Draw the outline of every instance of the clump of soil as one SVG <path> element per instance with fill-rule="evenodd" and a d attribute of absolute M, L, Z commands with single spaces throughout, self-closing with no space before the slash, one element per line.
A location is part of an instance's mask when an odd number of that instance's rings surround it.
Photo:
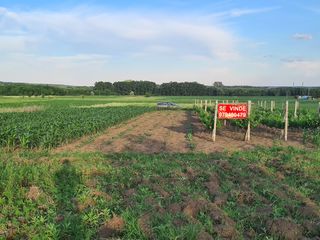
<path fill-rule="evenodd" d="M 282 219 L 271 220 L 267 221 L 267 226 L 270 233 L 274 236 L 280 237 L 281 239 L 290 240 L 297 240 L 302 238 L 302 236 L 303 230 L 301 226 L 295 223 L 290 219 L 286 219 L 282 218 Z"/>
<path fill-rule="evenodd" d="M 193 180 L 198 176 L 198 174 L 193 168 L 187 167 L 186 172 L 187 178 L 192 181 Z"/>
<path fill-rule="evenodd" d="M 111 201 L 112 199 L 112 197 L 108 194 L 104 192 L 96 190 L 92 192 L 92 195 L 97 197 L 101 197 L 108 201 Z"/>
<path fill-rule="evenodd" d="M 207 187 L 209 194 L 213 197 L 214 197 L 218 194 L 220 187 L 220 183 L 218 175 L 215 173 L 211 175 L 208 182 L 205 183 L 206 188 Z"/>
<path fill-rule="evenodd" d="M 129 189 L 124 192 L 124 196 L 128 198 L 132 197 L 132 196 L 136 195 L 136 190 L 132 188 L 130 189 Z"/>
<path fill-rule="evenodd" d="M 257 174 L 261 174 L 264 175 L 269 176 L 270 174 L 267 168 L 268 167 L 262 166 L 261 166 L 254 164 L 249 164 L 248 166 L 251 171 Z"/>
<path fill-rule="evenodd" d="M 154 184 L 153 183 L 152 188 L 155 192 L 158 192 L 160 196 L 164 198 L 167 198 L 171 195 L 160 186 L 156 184 Z"/>
<path fill-rule="evenodd" d="M 197 200 L 192 200 L 188 201 L 183 209 L 183 213 L 189 218 L 191 219 L 195 219 L 197 215 L 200 211 L 204 211 L 208 205 L 208 201 L 207 201 L 204 199 L 199 199 Z"/>
<path fill-rule="evenodd" d="M 303 224 L 303 226 L 307 235 L 310 235 L 311 237 L 316 236 L 320 236 L 320 221 L 316 222 L 308 220 L 306 220 Z"/>
<path fill-rule="evenodd" d="M 298 211 L 298 212 L 302 217 L 307 218 L 320 218 L 320 213 L 316 206 L 314 206 L 310 204 L 306 204 L 306 205 L 299 208 Z"/>
<path fill-rule="evenodd" d="M 213 240 L 213 237 L 208 233 L 204 231 L 202 231 L 198 234 L 197 239 L 198 240 Z"/>
<path fill-rule="evenodd" d="M 216 194 L 214 198 L 214 202 L 217 206 L 221 207 L 222 206 L 227 202 L 228 198 L 228 194 L 219 192 L 219 193 Z"/>
<path fill-rule="evenodd" d="M 94 179 L 89 179 L 85 180 L 85 185 L 90 188 L 96 188 L 98 183 L 97 179 L 93 178 Z"/>
<path fill-rule="evenodd" d="M 55 217 L 55 221 L 58 223 L 62 222 L 64 220 L 64 216 L 60 214 L 61 215 L 58 215 Z"/>
<path fill-rule="evenodd" d="M 273 207 L 270 205 L 265 205 L 263 206 L 262 206 L 256 209 L 256 213 L 258 217 L 267 217 L 271 216 L 271 215 L 273 212 Z"/>
<path fill-rule="evenodd" d="M 29 189 L 29 190 L 26 195 L 27 199 L 29 199 L 35 201 L 40 197 L 41 192 L 39 188 L 40 187 L 35 186 L 31 186 Z"/>
<path fill-rule="evenodd" d="M 184 226 L 188 223 L 186 220 L 183 220 L 179 218 L 177 218 L 172 221 L 172 222 L 174 226 L 178 228 Z"/>
<path fill-rule="evenodd" d="M 96 205 L 96 201 L 93 199 L 88 197 L 88 198 L 85 199 L 84 202 L 80 203 L 77 199 L 74 199 L 74 203 L 75 207 L 78 212 L 82 212 L 86 209 L 90 207 L 92 207 Z"/>
<path fill-rule="evenodd" d="M 149 213 L 148 213 L 146 214 L 145 214 L 138 219 L 138 223 L 139 227 L 142 231 L 146 237 L 150 239 L 153 238 L 153 233 L 152 228 L 150 224 L 150 219 L 151 217 Z"/>
<path fill-rule="evenodd" d="M 237 197 L 237 202 L 240 204 L 250 204 L 254 202 L 255 200 L 255 194 L 253 192 L 249 191 L 240 191 L 242 192 L 238 192 Z"/>
<path fill-rule="evenodd" d="M 182 208 L 181 204 L 175 203 L 171 203 L 173 204 L 170 204 L 167 208 L 168 211 L 173 214 L 177 214 L 177 213 L 181 212 Z"/>
<path fill-rule="evenodd" d="M 234 221 L 226 215 L 226 213 L 215 204 L 211 203 L 209 206 L 209 215 L 214 225 L 214 229 L 218 235 L 222 238 L 231 239 L 237 239 L 239 238 L 239 234 L 236 229 L 236 225 Z"/>
<path fill-rule="evenodd" d="M 214 163 L 221 167 L 221 168 L 225 170 L 230 171 L 232 170 L 232 165 L 228 162 L 230 161 L 224 160 L 215 160 Z"/>
<path fill-rule="evenodd" d="M 98 237 L 101 238 L 106 238 L 119 236 L 123 231 L 125 226 L 125 222 L 124 221 L 121 217 L 117 216 L 113 216 L 112 218 L 101 227 L 100 228 L 98 233 Z"/>

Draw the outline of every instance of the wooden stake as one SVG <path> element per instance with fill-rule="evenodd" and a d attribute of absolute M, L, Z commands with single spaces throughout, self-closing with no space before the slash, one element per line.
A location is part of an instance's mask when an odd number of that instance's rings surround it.
<path fill-rule="evenodd" d="M 205 111 L 207 112 L 208 103 L 206 99 L 205 102 Z"/>
<path fill-rule="evenodd" d="M 288 135 L 288 110 L 289 106 L 288 101 L 286 101 L 285 110 L 285 122 L 284 137 L 285 141 L 287 141 Z"/>
<path fill-rule="evenodd" d="M 273 111 L 273 101 L 271 101 L 270 105 L 271 105 L 270 109 L 272 113 Z"/>
<path fill-rule="evenodd" d="M 217 119 L 218 105 L 218 101 L 216 101 L 215 104 L 214 120 L 214 127 L 213 125 L 212 139 L 214 143 L 216 140 L 216 135 Z"/>
<path fill-rule="evenodd" d="M 201 99 L 200 106 L 202 110 L 203 108 L 203 101 Z"/>
<path fill-rule="evenodd" d="M 297 118 L 297 114 L 298 106 L 299 103 L 297 99 L 295 102 L 294 114 L 294 118 Z"/>
<path fill-rule="evenodd" d="M 251 139 L 251 124 L 250 120 L 251 108 L 251 102 L 249 99 L 248 104 L 248 119 L 249 117 L 248 123 L 247 130 L 245 138 L 246 141 L 250 141 Z"/>

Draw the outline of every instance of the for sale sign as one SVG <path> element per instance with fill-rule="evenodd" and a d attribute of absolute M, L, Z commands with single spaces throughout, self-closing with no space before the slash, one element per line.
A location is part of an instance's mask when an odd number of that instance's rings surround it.
<path fill-rule="evenodd" d="M 218 104 L 218 119 L 244 119 L 248 118 L 248 105 L 246 104 Z"/>

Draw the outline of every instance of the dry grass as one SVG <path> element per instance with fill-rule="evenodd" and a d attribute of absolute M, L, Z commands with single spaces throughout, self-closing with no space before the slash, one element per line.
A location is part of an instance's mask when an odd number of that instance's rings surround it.
<path fill-rule="evenodd" d="M 35 112 L 43 110 L 44 108 L 43 106 L 39 106 L 34 105 L 34 106 L 19 107 L 13 108 L 0 108 L 0 113 L 4 113 L 19 112 Z"/>
<path fill-rule="evenodd" d="M 155 103 L 144 103 L 136 102 L 128 103 L 126 102 L 122 103 L 116 102 L 112 102 L 114 103 L 98 104 L 90 105 L 76 106 L 73 107 L 77 108 L 98 108 L 113 107 L 130 106 L 155 106 Z"/>

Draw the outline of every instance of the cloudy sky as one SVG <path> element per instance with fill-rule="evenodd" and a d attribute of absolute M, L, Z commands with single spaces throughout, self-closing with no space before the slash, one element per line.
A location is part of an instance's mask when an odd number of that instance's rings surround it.
<path fill-rule="evenodd" d="M 97 81 L 116 81 L 129 79 L 154 81 L 158 83 L 173 81 L 197 81 L 210 86 L 214 81 L 221 81 L 226 85 L 266 85 L 307 86 L 320 86 L 320 0 L 314 0 L 232 0 L 217 1 L 211 0 L 117 0 L 104 1 L 100 0 L 80 1 L 0 0 L 0 81 L 67 84 L 74 85 L 92 85 Z"/>

